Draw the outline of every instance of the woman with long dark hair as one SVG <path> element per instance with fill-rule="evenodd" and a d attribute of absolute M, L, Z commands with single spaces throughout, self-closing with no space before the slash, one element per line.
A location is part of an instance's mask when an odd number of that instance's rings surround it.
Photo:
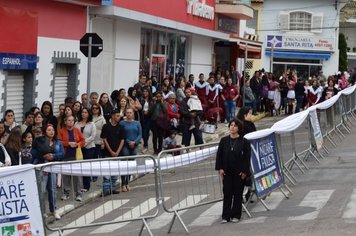
<path fill-rule="evenodd" d="M 12 166 L 22 164 L 20 161 L 20 153 L 22 148 L 21 143 L 21 128 L 19 127 L 14 127 L 10 132 L 7 142 L 5 146 L 8 153 L 10 155 Z"/>
<path fill-rule="evenodd" d="M 139 112 L 141 111 L 142 107 L 142 106 L 139 100 L 136 96 L 137 92 L 135 88 L 134 87 L 130 87 L 128 90 L 128 98 L 130 106 L 134 111 L 135 116 L 135 120 L 139 120 L 140 118 L 140 116 Z"/>
<path fill-rule="evenodd" d="M 5 127 L 5 132 L 10 133 L 10 132 L 14 127 L 18 126 L 18 123 L 16 123 L 15 118 L 15 114 L 13 110 L 10 109 L 5 111 L 3 119 Z"/>
<path fill-rule="evenodd" d="M 61 161 L 64 155 L 64 151 L 62 143 L 56 139 L 54 126 L 52 124 L 48 124 L 43 131 L 44 135 L 37 138 L 34 141 L 33 147 L 31 152 L 33 159 L 35 163 L 43 163 L 55 161 Z M 45 188 L 48 193 L 49 210 L 52 216 L 57 220 L 61 219 L 61 217 L 56 211 L 56 177 L 55 173 L 42 172 L 43 175 L 42 186 L 43 193 Z"/>
<path fill-rule="evenodd" d="M 245 179 L 249 172 L 250 145 L 248 141 L 242 137 L 243 128 L 243 124 L 239 119 L 234 119 L 229 122 L 229 135 L 221 139 L 218 148 L 216 159 L 216 164 L 215 168 L 218 172 L 223 182 L 223 204 L 222 223 L 233 222 L 237 222 L 241 219 L 242 207 L 242 198 Z"/>
<path fill-rule="evenodd" d="M 52 124 L 56 132 L 57 124 L 57 120 L 55 116 L 54 116 L 52 103 L 49 101 L 45 101 L 44 103 L 43 101 L 41 108 L 41 112 L 43 113 L 44 117 L 43 123 L 45 127 L 48 124 Z"/>
<path fill-rule="evenodd" d="M 95 145 L 96 129 L 95 125 L 92 121 L 92 116 L 88 108 L 83 108 L 81 112 L 80 118 L 78 122 L 75 123 L 75 127 L 79 129 L 83 135 L 85 139 L 85 143 L 83 147 L 82 148 L 83 159 L 85 160 L 92 159 L 94 158 L 95 150 Z M 83 192 L 89 191 L 90 187 L 91 177 L 84 176 L 83 179 Z"/>
<path fill-rule="evenodd" d="M 100 95 L 99 102 L 100 107 L 101 105 L 101 110 L 103 110 L 99 113 L 103 113 L 102 114 L 105 119 L 107 123 L 108 122 L 111 116 L 111 111 L 114 109 L 112 105 L 109 100 L 109 97 L 107 93 L 103 93 Z"/>
<path fill-rule="evenodd" d="M 142 89 L 143 95 L 140 100 L 140 101 L 142 108 L 140 115 L 141 115 L 140 120 L 142 129 L 143 147 L 142 152 L 147 154 L 148 146 L 149 132 L 151 128 L 151 118 L 149 114 L 149 110 L 153 103 L 151 92 L 149 88 L 150 87 L 145 87 Z"/>

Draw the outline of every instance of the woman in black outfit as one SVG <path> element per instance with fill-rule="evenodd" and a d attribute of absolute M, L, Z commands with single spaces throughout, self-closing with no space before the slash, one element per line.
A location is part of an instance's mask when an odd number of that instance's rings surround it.
<path fill-rule="evenodd" d="M 237 222 L 241 219 L 242 205 L 242 197 L 244 185 L 244 181 L 249 172 L 250 167 L 249 164 L 250 153 L 251 151 L 249 142 L 242 137 L 243 127 L 243 123 L 237 119 L 229 121 L 229 129 L 230 135 L 222 138 L 219 144 L 216 159 L 216 164 L 215 169 L 218 170 L 223 182 L 223 204 L 222 223 L 233 222 Z"/>
<path fill-rule="evenodd" d="M 253 112 L 251 107 L 241 107 L 237 115 L 237 118 L 243 122 L 243 130 L 242 134 L 243 138 L 246 134 L 257 131 L 256 130 L 256 127 L 252 120 L 252 112 Z M 250 174 L 251 173 L 249 173 L 244 182 L 244 184 L 248 189 L 246 193 L 245 194 L 245 202 L 249 202 L 247 201 L 249 200 L 251 195 L 252 181 Z M 250 156 L 249 158 L 249 164 L 250 162 Z M 250 200 L 250 202 L 254 202 L 252 201 Z"/>

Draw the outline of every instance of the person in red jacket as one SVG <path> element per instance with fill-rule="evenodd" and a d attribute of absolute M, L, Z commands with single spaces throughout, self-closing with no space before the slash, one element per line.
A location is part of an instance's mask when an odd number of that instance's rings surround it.
<path fill-rule="evenodd" d="M 61 128 L 58 133 L 58 140 L 62 142 L 65 152 L 64 156 L 63 161 L 71 161 L 76 160 L 76 148 L 78 147 L 82 148 L 85 144 L 85 139 L 83 135 L 79 129 L 74 127 L 74 116 L 69 116 L 65 118 L 65 127 Z M 82 188 L 81 177 L 77 176 L 63 176 L 63 194 L 61 198 L 63 200 L 68 200 L 71 187 L 71 183 L 73 182 L 74 191 L 76 191 L 76 196 L 75 201 L 82 201 L 82 194 L 81 190 Z"/>
<path fill-rule="evenodd" d="M 172 94 L 168 96 L 167 107 L 168 120 L 169 120 L 171 124 L 171 130 L 175 130 L 178 131 L 179 118 L 180 118 L 179 110 L 179 106 L 176 102 L 176 98 L 175 94 Z M 170 132 L 167 132 L 166 137 L 168 137 L 169 133 Z"/>

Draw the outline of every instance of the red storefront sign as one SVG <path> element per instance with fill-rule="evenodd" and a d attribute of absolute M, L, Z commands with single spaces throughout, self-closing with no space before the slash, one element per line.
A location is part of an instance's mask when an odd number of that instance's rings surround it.
<path fill-rule="evenodd" d="M 210 14 L 207 12 L 203 13 L 206 17 L 202 17 L 189 13 L 189 9 L 188 11 L 190 1 L 184 0 L 174 0 L 170 1 L 166 0 L 154 0 L 156 1 L 148 0 L 114 0 L 113 5 L 135 11 L 152 15 L 187 24 L 211 30 L 214 30 L 215 24 L 213 19 L 208 19 Z M 211 7 L 215 8 L 215 0 L 193 0 L 193 2 L 198 2 L 201 6 L 201 4 L 205 5 L 210 8 Z"/>

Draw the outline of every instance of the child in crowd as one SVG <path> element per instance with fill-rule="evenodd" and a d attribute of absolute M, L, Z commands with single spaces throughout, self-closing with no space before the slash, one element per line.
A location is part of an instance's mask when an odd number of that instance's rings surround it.
<path fill-rule="evenodd" d="M 169 136 L 163 140 L 163 148 L 167 150 L 168 149 L 180 148 L 182 146 L 178 145 L 177 146 L 176 136 L 177 132 L 176 130 L 172 130 L 169 132 Z M 174 152 L 173 155 L 178 155 L 180 154 L 179 150 L 178 152 Z"/>
<path fill-rule="evenodd" d="M 191 94 L 187 102 L 188 107 L 190 112 L 202 113 L 203 110 L 201 101 L 200 100 L 196 94 L 196 91 L 193 87 L 189 89 L 191 93 Z M 193 116 L 191 119 L 189 130 L 193 130 L 195 127 L 195 119 Z M 201 123 L 199 115 L 196 116 L 196 117 L 199 122 L 201 124 L 199 128 L 200 129 L 204 128 L 203 127 L 203 123 Z"/>
<path fill-rule="evenodd" d="M 31 152 L 32 148 L 33 134 L 29 131 L 22 133 L 22 145 L 21 156 L 21 160 L 22 164 L 31 164 L 32 162 L 32 154 Z"/>

